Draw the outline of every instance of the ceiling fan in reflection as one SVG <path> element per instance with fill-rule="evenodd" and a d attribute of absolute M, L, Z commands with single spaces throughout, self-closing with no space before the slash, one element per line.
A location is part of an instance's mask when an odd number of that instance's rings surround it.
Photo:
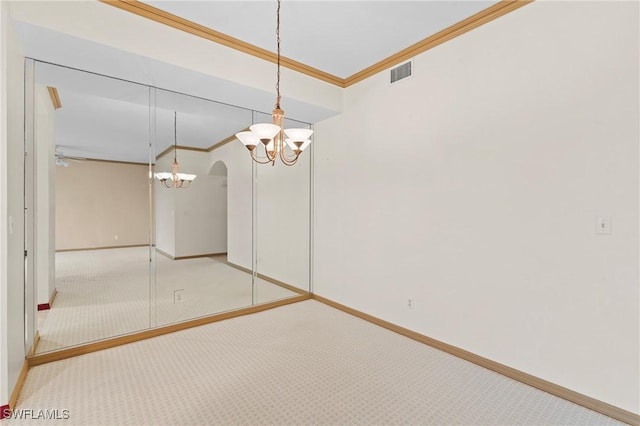
<path fill-rule="evenodd" d="M 56 145 L 55 148 L 55 155 L 54 153 L 55 158 L 56 166 L 62 166 L 66 168 L 70 165 L 70 161 L 84 161 L 88 159 L 84 157 L 66 155 L 60 150 L 64 148 L 77 149 L 77 147 L 69 145 Z"/>

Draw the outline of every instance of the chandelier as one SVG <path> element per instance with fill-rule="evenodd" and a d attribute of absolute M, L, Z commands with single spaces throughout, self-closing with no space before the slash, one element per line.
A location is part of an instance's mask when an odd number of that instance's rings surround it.
<path fill-rule="evenodd" d="M 188 188 L 196 177 L 194 174 L 189 174 L 179 173 L 179 164 L 177 160 L 177 112 L 174 111 L 174 160 L 171 173 L 167 172 L 156 173 L 155 176 L 165 188 Z"/>
<path fill-rule="evenodd" d="M 286 166 L 291 166 L 296 163 L 300 155 L 311 142 L 311 136 L 314 130 L 302 128 L 283 129 L 285 113 L 281 108 L 280 81 L 281 56 L 280 41 L 280 0 L 277 0 L 277 9 L 276 33 L 277 39 L 277 71 L 276 90 L 277 94 L 275 106 L 272 112 L 272 123 L 260 123 L 250 126 L 250 130 L 237 133 L 236 137 L 244 144 L 249 151 L 252 159 L 259 164 L 275 164 L 278 157 Z M 260 157 L 256 155 L 256 148 L 260 143 L 264 148 L 264 156 Z"/>

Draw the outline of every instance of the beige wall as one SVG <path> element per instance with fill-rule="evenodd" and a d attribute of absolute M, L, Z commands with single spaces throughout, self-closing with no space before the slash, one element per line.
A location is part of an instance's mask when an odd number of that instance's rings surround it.
<path fill-rule="evenodd" d="M 345 90 L 344 114 L 315 125 L 314 290 L 317 294 L 635 413 L 640 413 L 638 199 L 639 113 L 638 2 L 535 2 L 415 58 L 415 76 L 390 86 L 387 70 Z M 612 234 L 596 235 L 596 216 L 612 217 Z"/>
<path fill-rule="evenodd" d="M 91 248 L 149 244 L 149 195 L 148 166 L 90 161 L 70 161 L 70 165 L 66 168 L 59 166 L 56 171 L 56 250 Z"/>

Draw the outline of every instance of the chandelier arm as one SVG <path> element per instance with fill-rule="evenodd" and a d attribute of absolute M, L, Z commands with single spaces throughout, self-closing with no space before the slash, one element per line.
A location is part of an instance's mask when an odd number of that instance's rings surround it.
<path fill-rule="evenodd" d="M 296 164 L 295 163 L 300 155 L 301 155 L 302 151 L 298 151 L 297 154 L 294 150 L 294 154 L 293 157 L 288 157 L 286 153 L 286 147 L 284 143 L 279 154 L 280 159 L 284 162 L 288 162 L 292 164 Z"/>
<path fill-rule="evenodd" d="M 283 161 L 281 162 L 286 166 L 294 166 L 297 162 L 297 157 L 293 162 L 289 162 Z"/>
<path fill-rule="evenodd" d="M 259 164 L 268 164 L 273 162 L 273 158 L 272 160 L 267 153 L 267 161 L 263 161 L 258 158 L 254 153 L 252 150 L 250 153 L 252 160 Z"/>
<path fill-rule="evenodd" d="M 287 158 L 285 153 L 284 152 L 284 148 L 281 152 L 280 150 L 280 156 L 279 156 L 282 163 L 288 166 L 293 166 L 297 161 L 299 157 L 299 154 L 296 154 L 295 157 L 291 158 L 292 159 Z"/>

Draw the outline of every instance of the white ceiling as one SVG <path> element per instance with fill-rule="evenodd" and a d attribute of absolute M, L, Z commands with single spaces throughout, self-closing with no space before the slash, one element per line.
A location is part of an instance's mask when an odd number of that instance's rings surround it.
<path fill-rule="evenodd" d="M 155 141 L 154 151 L 158 154 L 173 143 L 173 111 L 178 111 L 178 145 L 207 148 L 252 124 L 251 110 L 234 107 L 228 104 L 242 105 L 258 110 L 270 110 L 274 95 L 148 58 L 23 22 L 15 22 L 26 56 L 119 78 L 113 79 L 38 62 L 36 66 L 36 83 L 58 88 L 63 107 L 56 111 L 56 144 L 63 155 L 124 161 L 147 162 L 149 158 L 149 141 Z M 283 0 L 281 14 L 282 55 L 327 72 L 345 78 L 495 3 L 491 1 L 357 1 L 351 0 L 331 1 Z M 184 1 L 147 1 L 153 6 L 266 49 L 275 51 L 275 1 Z M 292 99 L 283 99 L 291 116 L 314 123 L 336 113 Z M 150 93 L 146 84 L 196 96 L 203 99 L 157 90 L 153 112 L 149 109 Z M 151 134 L 149 122 L 155 116 L 155 135 Z M 216 103 L 204 99 L 214 99 L 224 103 Z"/>
<path fill-rule="evenodd" d="M 353 1 L 282 0 L 281 9 L 281 49 L 284 56 L 340 77 L 345 78 L 496 3 L 496 1 L 461 1 L 453 0 L 431 1 Z M 248 1 L 167 1 L 143 1 L 162 10 L 268 50 L 276 52 L 276 0 Z"/>

